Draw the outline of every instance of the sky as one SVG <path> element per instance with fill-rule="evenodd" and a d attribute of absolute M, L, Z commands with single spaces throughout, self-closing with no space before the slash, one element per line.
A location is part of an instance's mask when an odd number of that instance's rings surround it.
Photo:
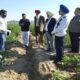
<path fill-rule="evenodd" d="M 35 9 L 37 9 L 41 10 L 41 14 L 39 15 L 44 15 L 42 16 L 46 17 L 46 11 L 50 11 L 55 14 L 54 15 L 54 16 L 57 20 L 59 16 L 59 14 L 58 13 L 60 4 L 62 4 L 66 5 L 69 9 L 70 11 L 68 15 L 67 13 L 68 19 L 68 20 L 72 20 L 71 19 L 74 15 L 74 11 L 76 7 L 80 7 L 80 0 L 0 0 L 0 9 L 4 9 L 7 10 L 8 14 L 7 16 L 7 20 L 17 20 L 21 19 L 21 15 L 22 13 L 26 13 L 27 17 L 31 20 L 34 20 L 35 12 L 34 13 Z"/>

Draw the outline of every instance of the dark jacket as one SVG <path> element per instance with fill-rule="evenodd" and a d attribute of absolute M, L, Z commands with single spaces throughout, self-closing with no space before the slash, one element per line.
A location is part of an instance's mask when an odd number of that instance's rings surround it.
<path fill-rule="evenodd" d="M 51 36 L 51 33 L 53 30 L 56 23 L 56 19 L 55 18 L 51 18 L 51 19 L 48 25 L 48 31 Z M 48 19 L 46 19 L 46 24 L 48 21 Z"/>
<path fill-rule="evenodd" d="M 70 22 L 69 27 L 69 32 L 71 32 L 80 33 L 80 16 L 74 16 Z"/>
<path fill-rule="evenodd" d="M 26 20 L 22 19 L 19 21 L 20 28 L 21 26 L 21 31 L 29 31 L 30 22 L 29 19 L 24 19 Z"/>
<path fill-rule="evenodd" d="M 37 19 L 35 15 L 34 20 L 34 25 L 36 28 L 36 23 Z"/>

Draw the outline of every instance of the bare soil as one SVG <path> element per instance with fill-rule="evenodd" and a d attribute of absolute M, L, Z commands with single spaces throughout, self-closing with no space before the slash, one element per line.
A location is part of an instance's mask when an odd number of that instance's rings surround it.
<path fill-rule="evenodd" d="M 55 64 L 51 63 L 53 62 L 49 60 L 50 57 L 45 50 L 45 46 L 39 45 L 41 44 L 37 44 L 35 43 L 35 39 L 32 35 L 31 38 L 30 43 L 31 41 L 31 43 L 29 48 L 27 49 L 23 48 L 22 44 L 20 39 L 21 39 L 19 36 L 17 42 L 15 42 L 8 46 L 8 49 L 14 52 L 14 57 L 7 58 L 5 63 L 3 65 L 4 68 L 1 70 L 0 71 L 0 80 L 49 80 L 52 76 L 52 71 L 54 71 L 57 67 L 56 68 Z M 74 73 L 73 74 L 74 76 Z"/>

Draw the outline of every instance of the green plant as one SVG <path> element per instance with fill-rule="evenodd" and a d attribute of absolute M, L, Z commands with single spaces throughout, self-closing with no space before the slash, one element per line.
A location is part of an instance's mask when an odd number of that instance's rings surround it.
<path fill-rule="evenodd" d="M 8 44 L 13 42 L 16 41 L 17 36 L 20 34 L 20 28 L 18 24 L 14 24 L 8 23 L 8 29 L 11 30 L 11 33 L 8 37 L 7 35 L 7 39 L 6 43 Z"/>
<path fill-rule="evenodd" d="M 65 76 L 60 70 L 55 70 L 52 75 L 53 76 L 53 80 L 69 80 L 69 76 Z"/>
<path fill-rule="evenodd" d="M 6 62 L 5 59 L 8 58 L 15 57 L 16 53 L 16 52 L 8 50 L 4 51 L 0 51 L 0 56 L 1 54 L 2 58 L 0 58 L 0 70 L 4 69 L 4 65 L 2 65 Z"/>
<path fill-rule="evenodd" d="M 64 46 L 66 47 L 70 47 L 70 38 L 68 32 L 64 39 Z"/>
<path fill-rule="evenodd" d="M 62 69 L 68 70 L 68 69 L 72 71 L 79 72 L 80 70 L 80 54 L 77 54 L 73 55 L 65 55 L 63 59 L 59 64 L 59 67 Z"/>
<path fill-rule="evenodd" d="M 30 32 L 31 30 L 32 35 L 35 35 L 34 23 L 31 23 L 30 28 Z"/>

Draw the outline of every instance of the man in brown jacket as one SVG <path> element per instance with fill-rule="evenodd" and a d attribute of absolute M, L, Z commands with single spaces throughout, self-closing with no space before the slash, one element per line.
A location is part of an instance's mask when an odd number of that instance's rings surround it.
<path fill-rule="evenodd" d="M 35 10 L 35 14 L 36 14 L 34 18 L 34 22 L 35 30 L 36 42 L 37 44 L 39 41 L 39 15 L 41 11 L 39 10 Z"/>

